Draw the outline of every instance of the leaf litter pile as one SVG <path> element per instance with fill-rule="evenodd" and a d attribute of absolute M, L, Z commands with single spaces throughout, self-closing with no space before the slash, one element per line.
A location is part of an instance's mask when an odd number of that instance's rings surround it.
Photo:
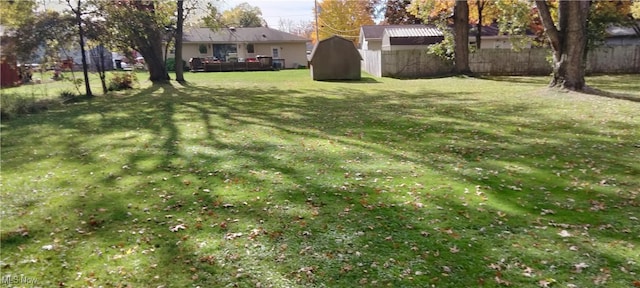
<path fill-rule="evenodd" d="M 270 74 L 257 73 L 265 82 L 243 80 L 239 73 L 221 74 L 216 82 L 196 77 L 193 87 L 148 89 L 119 99 L 102 99 L 2 123 L 2 274 L 32 277 L 43 287 L 353 287 L 354 283 L 367 287 L 459 287 L 463 285 L 497 287 L 640 287 L 640 145 L 640 104 L 633 102 L 542 89 L 542 85 L 453 78 L 425 80 L 382 80 L 386 85 L 358 83 L 312 83 L 298 71 L 281 71 L 291 77 L 280 87 L 268 86 Z"/>

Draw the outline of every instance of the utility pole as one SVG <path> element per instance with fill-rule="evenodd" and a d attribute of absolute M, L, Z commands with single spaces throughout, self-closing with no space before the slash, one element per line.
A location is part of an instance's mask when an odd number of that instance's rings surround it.
<path fill-rule="evenodd" d="M 318 22 L 318 7 L 317 0 L 314 0 L 315 12 L 315 27 L 316 39 L 316 43 L 320 41 L 319 37 Z"/>

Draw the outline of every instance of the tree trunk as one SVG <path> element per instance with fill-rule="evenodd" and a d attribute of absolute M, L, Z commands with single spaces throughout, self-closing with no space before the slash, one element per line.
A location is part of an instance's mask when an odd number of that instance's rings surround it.
<path fill-rule="evenodd" d="M 103 93 L 104 94 L 106 95 L 108 93 L 108 89 L 106 83 L 106 76 L 105 57 L 106 47 L 102 44 L 101 44 L 97 47 L 99 47 L 99 63 L 97 66 L 97 68 L 101 82 Z"/>
<path fill-rule="evenodd" d="M 169 83 L 170 78 L 167 72 L 166 66 L 163 58 L 162 47 L 163 36 L 164 30 L 160 31 L 156 25 L 152 22 L 144 22 L 140 32 L 146 37 L 137 37 L 132 39 L 136 50 L 141 54 L 145 61 L 149 72 L 149 80 L 154 84 L 165 84 Z M 152 1 L 145 2 L 141 1 L 135 1 L 136 9 L 151 11 L 151 13 L 155 13 L 155 3 Z"/>
<path fill-rule="evenodd" d="M 160 44 L 155 46 L 150 46 L 144 47 L 139 51 L 146 63 L 150 75 L 149 80 L 154 84 L 165 84 L 169 82 L 170 78 L 167 72 L 166 67 L 162 58 L 162 50 Z"/>
<path fill-rule="evenodd" d="M 184 14 L 183 4 L 183 0 L 177 0 L 177 18 L 175 38 L 175 66 L 176 80 L 179 82 L 185 82 L 184 78 L 184 74 L 182 54 L 182 45 Z"/>
<path fill-rule="evenodd" d="M 476 0 L 476 4 L 478 13 L 478 22 L 476 26 L 477 33 L 476 36 L 476 49 L 481 49 L 481 38 L 482 29 L 483 11 L 485 3 L 484 0 Z"/>
<path fill-rule="evenodd" d="M 108 91 L 106 81 L 106 68 L 104 63 L 105 61 L 105 55 L 106 49 L 102 43 L 100 43 L 92 49 L 90 45 L 90 54 L 94 62 L 96 70 L 98 73 L 101 83 L 103 94 L 107 95 Z"/>
<path fill-rule="evenodd" d="M 82 25 L 81 12 L 81 0 L 77 0 L 77 10 L 75 11 L 76 21 L 78 26 L 79 32 L 79 38 L 80 50 L 82 57 L 82 64 L 84 77 L 85 87 L 85 93 L 87 97 L 93 97 L 90 85 L 88 73 L 88 68 L 85 50 L 84 33 Z"/>
<path fill-rule="evenodd" d="M 585 52 L 587 40 L 586 31 L 586 21 L 589 13 L 590 1 L 559 1 L 558 13 L 559 17 L 558 26 L 557 28 L 551 17 L 547 3 L 543 0 L 536 0 L 536 4 L 553 52 L 553 77 L 550 83 L 550 87 L 559 86 L 566 89 L 577 91 L 583 90 L 585 86 L 585 65 L 583 56 Z"/>
<path fill-rule="evenodd" d="M 469 74 L 471 71 L 469 67 L 469 41 L 468 37 L 469 31 L 469 9 L 467 0 L 458 0 L 455 2 L 454 13 L 455 49 L 454 51 L 455 55 L 455 63 L 454 68 L 456 73 L 465 74 Z"/>
<path fill-rule="evenodd" d="M 138 39 L 136 45 L 138 51 L 144 59 L 150 74 L 149 80 L 154 84 L 165 84 L 169 82 L 170 78 L 167 72 L 166 66 L 163 60 L 162 45 L 162 36 L 159 31 L 152 29 L 147 29 L 147 39 Z"/>

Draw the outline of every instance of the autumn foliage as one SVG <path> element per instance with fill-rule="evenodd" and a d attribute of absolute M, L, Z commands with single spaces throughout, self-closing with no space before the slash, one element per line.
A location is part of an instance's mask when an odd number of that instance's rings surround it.
<path fill-rule="evenodd" d="M 313 42 L 317 42 L 316 36 L 317 34 L 320 40 L 336 35 L 346 38 L 356 43 L 358 40 L 360 27 L 364 25 L 372 25 L 374 22 L 368 6 L 368 2 L 364 1 L 334 0 L 325 0 L 318 3 L 318 16 L 317 25 L 314 25 L 318 31 L 312 34 L 312 38 Z"/>

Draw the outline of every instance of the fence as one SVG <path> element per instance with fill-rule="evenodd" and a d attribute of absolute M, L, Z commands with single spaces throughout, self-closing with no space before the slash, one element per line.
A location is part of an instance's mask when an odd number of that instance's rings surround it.
<path fill-rule="evenodd" d="M 412 78 L 439 76 L 449 74 L 453 71 L 453 64 L 433 55 L 428 54 L 425 50 L 397 50 L 395 51 L 360 51 L 363 59 L 362 65 L 363 69 L 370 74 L 377 77 Z M 493 75 L 549 75 L 552 71 L 551 66 L 547 59 L 551 54 L 549 49 L 533 48 L 514 51 L 507 49 L 481 49 L 469 55 L 470 68 L 475 73 Z M 640 73 L 640 46 L 623 46 L 601 47 L 588 52 L 586 73 Z"/>

